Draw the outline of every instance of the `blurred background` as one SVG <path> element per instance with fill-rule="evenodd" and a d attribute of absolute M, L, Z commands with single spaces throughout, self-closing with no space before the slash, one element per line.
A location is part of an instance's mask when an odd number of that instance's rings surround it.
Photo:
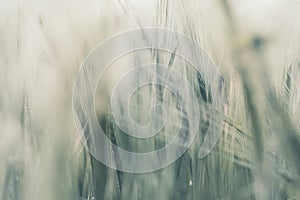
<path fill-rule="evenodd" d="M 175 0 L 90 0 L 38 1 L 0 0 L 0 199 L 7 200 L 63 200 L 67 199 L 90 200 L 122 199 L 126 200 L 145 199 L 173 200 L 178 199 L 188 199 L 215 200 L 219 199 L 300 200 L 300 141 L 299 137 L 300 103 L 300 23 L 300 0 L 191 0 L 187 1 Z M 158 171 L 141 174 L 127 173 L 108 168 L 90 155 L 81 142 L 76 131 L 72 113 L 72 90 L 74 81 L 81 64 L 90 51 L 107 38 L 125 31 L 145 27 L 159 27 L 174 30 L 187 35 L 205 49 L 217 66 L 225 84 L 225 103 L 222 107 L 225 114 L 220 138 L 210 154 L 203 158 L 198 157 L 199 148 L 211 122 L 209 94 L 209 84 L 203 86 L 200 75 L 188 67 L 186 63 L 166 52 L 138 52 L 122 58 L 110 67 L 97 90 L 95 106 L 99 123 L 111 140 L 121 147 L 139 152 L 159 148 L 169 142 L 173 128 L 170 124 L 165 131 L 160 136 L 149 142 L 143 142 L 122 136 L 112 116 L 108 95 L 119 77 L 134 65 L 150 61 L 171 65 L 193 84 L 201 106 L 201 126 L 196 140 L 188 151 L 173 164 Z M 156 100 L 167 105 L 176 107 L 176 100 L 169 93 L 165 99 L 159 96 L 161 88 L 152 89 L 142 88 L 141 94 L 146 100 L 154 96 Z M 143 114 L 149 109 L 148 101 L 141 101 L 137 97 L 133 99 L 133 116 L 142 123 L 146 120 Z M 177 121 L 176 115 L 171 121 Z"/>

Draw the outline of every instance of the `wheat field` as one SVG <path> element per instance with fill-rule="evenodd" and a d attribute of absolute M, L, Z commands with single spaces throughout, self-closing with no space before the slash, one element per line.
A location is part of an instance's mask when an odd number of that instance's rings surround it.
<path fill-rule="evenodd" d="M 0 200 L 7 200 L 140 200 L 184 200 L 242 200 L 246 199 L 261 200 L 300 200 L 300 90 L 300 0 L 294 0 L 142 0 L 86 0 L 40 1 L 0 0 L 0 177 Z M 193 143 L 178 159 L 156 170 L 139 173 L 111 168 L 91 154 L 91 149 L 97 148 L 91 144 L 86 145 L 79 136 L 74 117 L 74 88 L 77 95 L 87 95 L 87 90 L 74 87 L 74 82 L 84 61 L 93 49 L 113 35 L 136 29 L 146 30 L 147 26 L 175 31 L 186 36 L 203 48 L 215 66 L 222 82 L 222 100 L 214 79 L 204 78 L 210 69 L 205 61 L 202 75 L 183 59 L 176 55 L 176 48 L 169 52 L 154 49 L 137 51 L 124 55 L 112 64 L 98 84 L 95 94 L 95 110 L 99 125 L 112 143 L 130 152 L 145 153 L 166 146 L 176 135 L 178 129 L 190 131 L 194 120 L 199 123 Z M 124 134 L 124 129 L 132 130 L 128 123 L 122 128 L 113 114 L 114 110 L 123 113 L 122 100 L 128 88 L 125 84 L 112 109 L 110 93 L 125 73 L 144 63 L 154 63 L 150 72 L 157 76 L 155 81 L 160 81 L 161 65 L 167 66 L 165 70 L 173 69 L 186 79 L 194 92 L 199 109 L 195 110 L 189 103 L 186 114 L 188 120 L 181 120 L 179 102 L 193 102 L 187 94 L 179 97 L 162 86 L 152 85 L 138 88 L 129 103 L 129 113 L 136 123 L 146 125 L 149 121 L 149 109 L 151 105 L 164 104 L 167 115 L 160 114 L 151 117 L 152 128 L 157 129 L 165 116 L 166 122 L 158 135 L 144 141 Z M 209 146 L 213 148 L 202 157 L 198 151 L 209 135 L 219 134 Z M 169 83 L 180 92 L 188 92 L 187 87 L 174 79 Z M 106 158 L 119 160 L 114 148 L 109 146 L 104 153 L 112 156 Z M 152 158 L 141 162 L 142 166 L 150 166 L 157 161 Z M 138 74 L 127 81 L 142 82 L 143 74 Z M 108 54 L 121 48 L 117 44 L 106 49 Z M 215 108 L 224 114 L 216 121 L 214 117 Z M 172 156 L 174 152 L 167 151 L 162 159 Z M 130 166 L 139 169 L 132 160 L 127 160 Z M 172 38 L 166 36 L 167 43 L 171 48 Z M 188 52 L 195 47 L 186 45 Z M 82 115 L 88 111 L 81 107 Z M 203 59 L 194 55 L 195 60 Z M 86 140 L 92 143 L 93 139 Z"/>

